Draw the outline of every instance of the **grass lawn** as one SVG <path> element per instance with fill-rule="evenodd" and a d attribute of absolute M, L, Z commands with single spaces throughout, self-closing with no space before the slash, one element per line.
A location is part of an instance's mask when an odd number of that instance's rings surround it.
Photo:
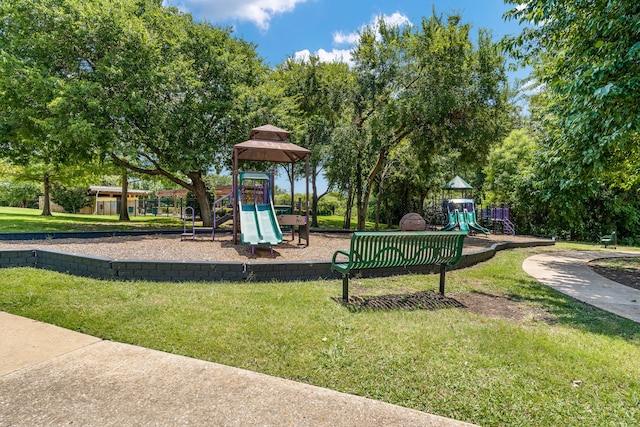
<path fill-rule="evenodd" d="M 99 337 L 208 360 L 351 393 L 486 426 L 628 426 L 640 424 L 640 325 L 582 304 L 537 283 L 520 269 L 524 259 L 536 253 L 569 248 L 561 243 L 557 247 L 503 251 L 486 263 L 447 274 L 448 297 L 468 294 L 497 296 L 496 302 L 514 304 L 523 315 L 517 319 L 483 315 L 468 309 L 365 311 L 353 311 L 331 299 L 341 294 L 340 280 L 287 283 L 163 283 L 102 281 L 25 268 L 0 270 L 0 310 L 51 323 Z M 352 281 L 354 293 L 376 295 L 438 289 L 438 275 L 416 275 Z"/>
<path fill-rule="evenodd" d="M 117 216 L 71 214 L 61 213 L 55 213 L 50 217 L 43 217 L 40 210 L 6 207 L 0 207 L 0 232 L 50 232 L 73 231 L 101 231 L 150 229 L 171 228 L 181 228 L 183 224 L 182 220 L 176 218 L 157 216 L 130 216 L 131 222 L 120 222 Z"/>
<path fill-rule="evenodd" d="M 318 216 L 318 224 L 320 229 L 342 229 L 344 222 L 344 217 L 340 215 L 334 215 L 330 216 Z M 373 231 L 374 229 L 375 223 L 371 221 L 367 221 L 365 224 L 365 229 L 369 231 Z M 355 230 L 357 226 L 357 219 L 352 218 L 351 223 L 351 229 Z M 379 230 L 384 230 L 388 229 L 386 223 L 379 223 Z"/>
<path fill-rule="evenodd" d="M 599 260 L 597 264 L 603 266 L 613 268 L 621 269 L 630 272 L 640 272 L 640 258 L 613 258 L 607 259 Z"/>

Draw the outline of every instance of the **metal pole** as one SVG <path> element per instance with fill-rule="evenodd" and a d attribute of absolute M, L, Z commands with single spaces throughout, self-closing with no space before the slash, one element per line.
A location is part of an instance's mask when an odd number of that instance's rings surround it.
<path fill-rule="evenodd" d="M 310 157 L 308 153 L 305 158 L 306 160 L 306 226 L 305 224 L 306 230 L 306 246 L 309 246 L 310 229 L 309 218 L 309 180 L 310 170 L 309 159 Z"/>
<path fill-rule="evenodd" d="M 348 290 L 349 278 L 348 274 L 344 274 L 346 275 L 343 275 L 343 295 L 342 297 L 343 301 L 348 302 Z"/>
<path fill-rule="evenodd" d="M 237 228 L 238 208 L 237 192 L 238 180 L 238 171 L 237 150 L 234 148 L 232 155 L 232 194 L 231 199 L 233 207 L 233 241 L 234 245 L 238 244 L 237 232 L 238 232 Z"/>
<path fill-rule="evenodd" d="M 444 296 L 445 283 L 445 279 L 446 265 L 441 263 L 440 268 L 440 277 L 439 290 L 441 295 Z"/>
<path fill-rule="evenodd" d="M 94 214 L 97 215 L 98 211 L 98 206 L 99 194 L 99 190 L 97 190 L 96 193 L 96 205 Z"/>

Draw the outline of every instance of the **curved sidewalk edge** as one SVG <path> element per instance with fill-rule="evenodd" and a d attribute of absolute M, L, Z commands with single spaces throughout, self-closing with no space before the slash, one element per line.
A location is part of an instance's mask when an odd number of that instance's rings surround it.
<path fill-rule="evenodd" d="M 148 425 L 287 426 L 381 426 L 386 425 L 435 427 L 472 426 L 465 423 L 382 402 L 227 366 L 125 344 L 102 340 L 65 329 L 6 313 L 0 313 L 0 425 L 24 426 L 63 425 L 101 426 Z"/>
<path fill-rule="evenodd" d="M 585 303 L 634 321 L 640 323 L 640 291 L 605 278 L 595 273 L 587 266 L 588 262 L 597 259 L 619 257 L 640 257 L 640 252 L 575 251 L 538 254 L 526 259 L 522 266 L 523 270 L 539 282 Z"/>

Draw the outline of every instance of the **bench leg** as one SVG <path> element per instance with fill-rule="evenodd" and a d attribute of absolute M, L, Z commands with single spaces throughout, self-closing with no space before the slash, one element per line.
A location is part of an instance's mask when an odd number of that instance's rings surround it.
<path fill-rule="evenodd" d="M 350 275 L 347 274 L 343 275 L 343 295 L 342 297 L 343 301 L 348 302 L 348 292 L 349 280 L 349 276 Z"/>
<path fill-rule="evenodd" d="M 445 281 L 446 265 L 442 264 L 440 266 L 440 279 L 439 290 L 442 296 L 443 295 L 444 297 Z"/>

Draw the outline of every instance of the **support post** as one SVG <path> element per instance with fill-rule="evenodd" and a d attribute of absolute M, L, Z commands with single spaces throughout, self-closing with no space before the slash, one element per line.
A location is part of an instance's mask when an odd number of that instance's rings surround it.
<path fill-rule="evenodd" d="M 440 268 L 440 277 L 439 290 L 442 296 L 444 296 L 445 282 L 446 265 L 441 263 Z"/>
<path fill-rule="evenodd" d="M 238 196 L 238 166 L 237 151 L 234 147 L 232 155 L 232 194 L 231 198 L 233 210 L 233 244 L 236 245 L 238 244 L 238 224 L 240 212 L 238 206 L 239 201 Z"/>
<path fill-rule="evenodd" d="M 348 302 L 349 298 L 348 297 L 349 275 L 348 274 L 344 274 L 343 277 L 343 294 L 342 298 L 344 302 Z"/>

